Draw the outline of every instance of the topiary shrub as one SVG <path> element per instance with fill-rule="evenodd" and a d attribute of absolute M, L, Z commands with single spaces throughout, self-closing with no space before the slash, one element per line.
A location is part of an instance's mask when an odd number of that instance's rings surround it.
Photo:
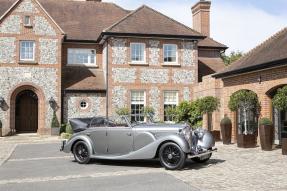
<path fill-rule="evenodd" d="M 225 117 L 221 120 L 220 125 L 231 125 L 232 123 L 231 119 L 229 117 L 225 116 L 223 116 Z"/>
<path fill-rule="evenodd" d="M 279 89 L 273 98 L 272 101 L 273 106 L 277 109 L 281 111 L 286 111 L 287 109 L 287 86 L 283 86 L 285 87 Z"/>
<path fill-rule="evenodd" d="M 51 128 L 59 128 L 60 126 L 59 122 L 57 118 L 56 112 L 54 110 L 51 124 Z"/>
<path fill-rule="evenodd" d="M 260 125 L 264 125 L 269 126 L 273 125 L 272 121 L 268 118 L 261 118 L 259 122 Z"/>
<path fill-rule="evenodd" d="M 198 100 L 199 108 L 199 109 L 202 114 L 211 113 L 217 110 L 220 105 L 220 102 L 218 98 L 211 96 L 206 96 L 208 97 L 204 97 Z"/>

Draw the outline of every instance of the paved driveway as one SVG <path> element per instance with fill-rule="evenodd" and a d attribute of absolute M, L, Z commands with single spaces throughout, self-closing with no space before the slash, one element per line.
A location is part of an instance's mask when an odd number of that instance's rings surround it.
<path fill-rule="evenodd" d="M 81 165 L 75 162 L 70 155 L 59 152 L 59 143 L 47 143 L 45 144 L 21 144 L 16 147 L 9 159 L 0 168 L 0 190 L 7 191 L 34 191 L 46 191 L 57 190 L 82 191 L 95 190 L 99 191 L 104 190 L 117 190 L 121 191 L 136 190 L 138 191 L 145 190 L 149 191 L 154 190 L 160 191 L 179 190 L 199 190 L 168 174 L 161 167 L 158 161 L 138 161 L 128 162 L 94 161 L 88 165 Z"/>
<path fill-rule="evenodd" d="M 190 161 L 187 163 L 186 168 L 180 171 L 167 171 L 162 168 L 158 161 L 136 161 L 130 162 L 94 161 L 88 165 L 80 165 L 74 161 L 70 155 L 59 152 L 59 144 L 57 139 L 57 143 L 33 144 L 19 144 L 10 157 L 0 168 L 0 191 L 28 191 L 39 190 L 43 191 L 58 190 L 79 190 L 83 191 L 88 190 L 94 190 L 98 191 L 105 190 L 134 190 L 138 191 L 145 190 L 150 191 L 154 190 L 159 191 L 173 190 L 177 191 L 192 190 L 225 191 L 251 191 L 255 190 L 266 191 L 287 191 L 287 157 L 280 154 L 282 149 L 275 149 L 270 152 L 262 151 L 259 147 L 252 149 L 240 149 L 233 145 L 224 145 L 217 143 L 219 151 L 213 155 L 211 160 L 205 164 L 197 164 Z M 1 141 L 0 143 L 0 152 L 1 150 Z"/>

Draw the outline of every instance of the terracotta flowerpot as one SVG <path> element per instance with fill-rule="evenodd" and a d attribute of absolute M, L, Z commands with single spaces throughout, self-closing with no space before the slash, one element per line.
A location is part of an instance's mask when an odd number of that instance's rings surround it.
<path fill-rule="evenodd" d="M 232 124 L 221 124 L 221 133 L 223 144 L 231 144 L 232 127 Z"/>
<path fill-rule="evenodd" d="M 282 138 L 282 153 L 283 155 L 287 155 L 287 138 Z"/>
<path fill-rule="evenodd" d="M 221 140 L 220 137 L 220 131 L 216 130 L 212 130 L 211 133 L 213 136 L 215 141 L 220 141 Z"/>
<path fill-rule="evenodd" d="M 272 149 L 272 147 L 274 139 L 274 127 L 271 125 L 260 125 L 259 129 L 260 139 L 261 146 L 262 150 L 269 151 L 273 150 Z"/>
<path fill-rule="evenodd" d="M 250 134 L 246 135 L 242 134 L 238 134 L 237 139 L 237 143 L 238 147 L 243 148 L 252 148 L 256 147 L 257 142 L 256 141 L 256 135 Z"/>

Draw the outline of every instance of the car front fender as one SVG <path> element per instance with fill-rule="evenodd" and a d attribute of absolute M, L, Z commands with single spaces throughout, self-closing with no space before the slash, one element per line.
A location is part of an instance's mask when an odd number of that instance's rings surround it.
<path fill-rule="evenodd" d="M 64 146 L 63 151 L 64 152 L 68 153 L 72 152 L 72 148 L 75 143 L 79 141 L 83 141 L 86 142 L 90 153 L 93 154 L 94 152 L 92 141 L 87 135 L 75 135 L 77 136 L 73 136 L 70 140 L 68 140 Z"/>
<path fill-rule="evenodd" d="M 185 139 L 185 138 L 179 135 L 173 134 L 175 135 L 170 135 L 162 137 L 157 140 L 157 142 L 160 142 L 159 146 L 160 146 L 165 143 L 168 142 L 173 142 L 179 145 L 183 151 L 183 152 L 188 153 L 190 152 L 190 148 L 189 144 Z"/>

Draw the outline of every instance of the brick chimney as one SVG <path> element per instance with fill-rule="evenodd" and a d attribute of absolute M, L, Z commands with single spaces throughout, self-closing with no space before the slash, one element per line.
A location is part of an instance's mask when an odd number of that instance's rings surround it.
<path fill-rule="evenodd" d="M 210 35 L 210 11 L 211 3 L 210 1 L 200 0 L 199 2 L 195 4 L 192 8 L 193 20 L 193 29 L 203 34 L 204 35 L 209 37 Z"/>

